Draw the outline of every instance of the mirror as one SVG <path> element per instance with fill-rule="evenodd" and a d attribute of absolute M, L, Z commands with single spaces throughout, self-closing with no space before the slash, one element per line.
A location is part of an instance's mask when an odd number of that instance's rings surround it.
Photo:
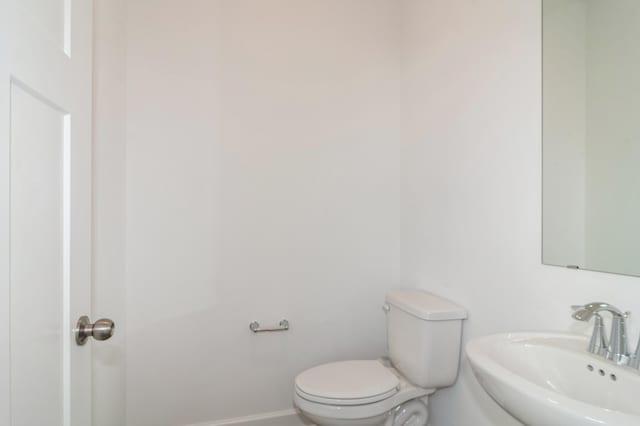
<path fill-rule="evenodd" d="M 640 275 L 640 0 L 543 0 L 543 263 L 631 275 Z"/>

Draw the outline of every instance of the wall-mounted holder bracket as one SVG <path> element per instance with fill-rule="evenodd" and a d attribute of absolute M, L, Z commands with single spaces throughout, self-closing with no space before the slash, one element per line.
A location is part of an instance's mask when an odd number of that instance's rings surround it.
<path fill-rule="evenodd" d="M 280 321 L 278 326 L 266 328 L 261 328 L 258 321 L 254 321 L 250 323 L 249 328 L 254 333 L 266 332 L 287 331 L 290 327 L 289 321 L 285 319 Z"/>

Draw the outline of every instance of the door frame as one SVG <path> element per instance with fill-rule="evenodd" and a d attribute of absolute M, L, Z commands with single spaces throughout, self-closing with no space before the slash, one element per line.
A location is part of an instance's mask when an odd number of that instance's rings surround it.
<path fill-rule="evenodd" d="M 9 7 L 9 0 L 0 0 L 0 139 L 0 424 L 10 425 L 10 299 L 10 205 L 10 128 L 9 121 L 10 99 L 9 47 L 8 33 L 10 12 Z"/>

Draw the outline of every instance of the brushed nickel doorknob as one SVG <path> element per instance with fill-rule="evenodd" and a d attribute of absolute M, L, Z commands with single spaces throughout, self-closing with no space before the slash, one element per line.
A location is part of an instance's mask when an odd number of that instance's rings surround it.
<path fill-rule="evenodd" d="M 109 319 L 100 319 L 93 324 L 91 324 L 89 317 L 83 316 L 78 320 L 75 332 L 75 338 L 77 345 L 81 346 L 85 344 L 89 337 L 92 337 L 97 340 L 102 341 L 106 340 L 113 336 L 115 325 L 113 321 Z"/>

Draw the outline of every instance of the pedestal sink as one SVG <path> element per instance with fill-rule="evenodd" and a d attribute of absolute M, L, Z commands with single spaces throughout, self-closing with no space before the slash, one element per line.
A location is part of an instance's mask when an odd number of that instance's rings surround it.
<path fill-rule="evenodd" d="M 484 389 L 499 405 L 524 424 L 534 426 L 580 426 L 587 425 L 610 426 L 640 426 L 640 373 L 634 369 L 617 365 L 600 357 L 587 352 L 588 339 L 582 336 L 556 333 L 530 333 L 498 334 L 473 339 L 466 345 L 466 352 L 475 375 Z"/>

